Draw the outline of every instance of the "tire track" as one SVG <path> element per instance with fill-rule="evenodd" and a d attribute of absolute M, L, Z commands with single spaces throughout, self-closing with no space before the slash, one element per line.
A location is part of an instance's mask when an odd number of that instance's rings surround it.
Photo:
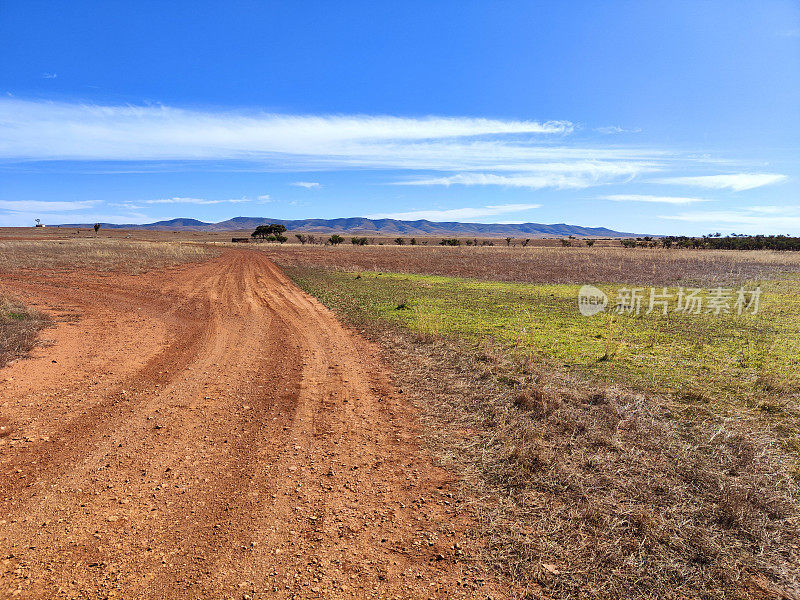
<path fill-rule="evenodd" d="M 82 315 L 46 333 L 55 343 L 0 371 L 0 417 L 15 424 L 15 433 L 0 442 L 0 597 L 51 598 L 218 598 L 484 597 L 503 593 L 467 560 L 457 559 L 452 547 L 464 543 L 469 519 L 447 499 L 448 477 L 419 449 L 415 413 L 393 387 L 374 347 L 341 326 L 325 308 L 302 292 L 259 252 L 230 251 L 211 261 L 137 276 L 95 276 L 88 274 L 3 274 L 0 284 L 28 301 Z"/>

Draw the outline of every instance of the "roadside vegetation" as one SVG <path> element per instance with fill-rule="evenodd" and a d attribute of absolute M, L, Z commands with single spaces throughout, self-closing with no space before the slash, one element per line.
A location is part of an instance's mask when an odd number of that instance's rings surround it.
<path fill-rule="evenodd" d="M 37 311 L 9 298 L 0 296 L 0 368 L 12 361 L 24 356 L 35 346 L 39 331 L 50 323 L 49 319 Z"/>
<path fill-rule="evenodd" d="M 220 250 L 211 246 L 190 243 L 172 242 L 156 242 L 98 238 L 99 239 L 9 240 L 0 240 L 0 271 L 9 272 L 18 269 L 53 270 L 69 270 L 82 269 L 94 271 L 118 271 L 137 273 L 187 262 L 196 262 L 218 255 Z"/>
<path fill-rule="evenodd" d="M 430 442 L 444 465 L 456 472 L 478 519 L 476 539 L 485 559 L 535 596 L 661 598 L 793 598 L 800 594 L 800 529 L 798 507 L 800 440 L 800 303 L 796 297 L 799 266 L 795 255 L 635 248 L 419 248 L 409 253 L 395 245 L 391 252 L 317 250 L 316 255 L 289 251 L 274 257 L 300 285 L 381 345 L 403 388 L 421 404 Z M 611 297 L 622 284 L 676 286 L 762 286 L 758 313 L 625 314 L 581 316 L 577 303 L 579 284 L 594 283 Z"/>

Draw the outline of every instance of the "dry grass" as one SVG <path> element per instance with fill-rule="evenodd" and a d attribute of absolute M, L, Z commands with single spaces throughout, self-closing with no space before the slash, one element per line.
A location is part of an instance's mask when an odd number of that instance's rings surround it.
<path fill-rule="evenodd" d="M 794 424 L 771 418 L 773 410 L 797 416 L 792 391 L 770 380 L 759 383 L 770 390 L 770 403 L 756 410 L 719 411 L 702 379 L 697 398 L 665 398 L 662 388 L 636 392 L 626 379 L 606 386 L 550 357 L 506 343 L 437 336 L 444 329 L 431 322 L 414 332 L 370 312 L 369 275 L 359 278 L 345 277 L 347 285 L 311 285 L 312 291 L 382 347 L 400 386 L 421 408 L 431 449 L 462 484 L 462 501 L 470 503 L 477 518 L 475 545 L 486 562 L 518 583 L 527 598 L 800 598 L 800 520 L 797 457 L 800 446 L 789 448 L 786 440 L 799 440 Z M 345 268 L 375 269 L 544 282 L 605 281 L 643 283 L 735 281 L 765 278 L 798 271 L 799 255 L 764 252 L 705 252 L 629 249 L 555 249 L 393 248 L 285 249 L 271 250 L 277 262 Z M 467 312 L 503 310 L 504 302 L 476 291 L 474 305 L 464 300 Z M 408 276 L 403 278 L 402 293 L 386 305 L 394 313 L 401 304 L 419 310 Z M 312 269 L 288 269 L 300 284 Z M 448 311 L 431 312 L 431 319 L 449 319 Z M 779 282 L 791 292 L 794 282 Z M 456 300 L 461 292 L 452 285 Z"/>
<path fill-rule="evenodd" d="M 486 560 L 519 583 L 530 597 L 589 598 L 800 598 L 800 558 L 797 483 L 790 475 L 793 466 L 768 435 L 744 420 L 708 420 L 693 422 L 675 419 L 662 401 L 614 388 L 600 387 L 548 366 L 504 353 L 488 345 L 476 350 L 462 344 L 370 322 L 360 324 L 383 347 L 401 385 L 422 406 L 431 443 L 445 466 L 460 475 L 466 502 L 471 502 L 480 524 L 475 536 Z"/>
<path fill-rule="evenodd" d="M 0 271 L 7 272 L 19 269 L 48 270 L 60 270 L 119 271 L 138 273 L 153 269 L 168 267 L 179 263 L 200 261 L 218 254 L 220 250 L 212 246 L 173 242 L 152 242 L 98 238 L 94 239 L 38 240 L 0 240 Z"/>
<path fill-rule="evenodd" d="M 681 283 L 694 283 L 709 285 L 718 282 L 732 283 L 772 278 L 783 274 L 800 272 L 800 253 L 764 251 L 739 252 L 731 251 L 627 248 L 617 247 L 479 247 L 375 246 L 354 247 L 350 245 L 339 246 L 257 245 L 252 247 L 266 252 L 277 263 L 283 266 L 305 266 L 328 267 L 349 271 L 359 270 L 444 275 L 502 281 L 541 283 L 597 283 L 601 282 L 666 285 Z"/>
<path fill-rule="evenodd" d="M 12 361 L 24 356 L 36 343 L 38 332 L 50 322 L 48 318 L 40 313 L 8 298 L 0 297 L 0 368 Z"/>

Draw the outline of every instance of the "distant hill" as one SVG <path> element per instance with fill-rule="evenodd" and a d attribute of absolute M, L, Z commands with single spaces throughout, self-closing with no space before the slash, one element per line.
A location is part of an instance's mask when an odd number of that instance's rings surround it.
<path fill-rule="evenodd" d="M 426 220 L 407 221 L 391 219 L 370 219 L 361 217 L 330 219 L 313 219 L 289 220 L 258 217 L 237 217 L 217 223 L 210 223 L 188 218 L 180 218 L 140 225 L 103 223 L 101 227 L 109 229 L 179 230 L 188 231 L 252 231 L 259 225 L 270 223 L 282 224 L 290 231 L 297 232 L 390 235 L 446 237 L 560 237 L 572 235 L 578 237 L 630 237 L 636 234 L 616 231 L 601 227 L 597 228 L 563 224 L 543 224 L 535 223 L 513 224 L 493 224 L 450 222 L 434 222 Z M 90 227 L 94 224 L 64 224 L 60 227 Z"/>

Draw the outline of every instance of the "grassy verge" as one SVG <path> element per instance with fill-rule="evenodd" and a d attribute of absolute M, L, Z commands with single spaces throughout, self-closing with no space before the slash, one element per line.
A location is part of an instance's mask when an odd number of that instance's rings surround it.
<path fill-rule="evenodd" d="M 25 306 L 18 302 L 0 296 L 0 369 L 11 361 L 23 356 L 35 345 L 38 333 L 41 329 L 49 324 L 49 320 L 42 314 Z"/>
<path fill-rule="evenodd" d="M 796 463 L 798 424 L 795 338 L 800 312 L 792 297 L 792 281 L 763 283 L 762 310 L 756 315 L 617 316 L 613 322 L 583 317 L 577 312 L 576 285 L 525 285 L 414 275 L 343 272 L 297 266 L 286 270 L 299 284 L 382 344 L 402 384 L 423 407 L 431 443 L 444 463 L 458 474 L 479 518 L 478 535 L 485 559 L 535 595 L 584 598 L 787 597 L 800 593 Z"/>
<path fill-rule="evenodd" d="M 480 281 L 451 277 L 366 272 L 354 273 L 316 269 L 289 270 L 301 285 L 328 304 L 352 316 L 367 317 L 400 324 L 416 332 L 450 336 L 477 341 L 488 338 L 511 351 L 552 363 L 564 364 L 593 379 L 673 398 L 700 410 L 705 407 L 718 414 L 720 407 L 750 408 L 773 414 L 791 415 L 796 407 L 800 388 L 800 299 L 796 296 L 797 281 L 789 280 L 763 282 L 758 313 L 692 314 L 646 312 L 646 298 L 641 315 L 607 314 L 585 317 L 578 312 L 577 301 L 579 286 L 556 284 L 522 284 Z M 600 286 L 613 298 L 615 286 Z M 756 283 L 744 286 L 752 290 Z"/>

